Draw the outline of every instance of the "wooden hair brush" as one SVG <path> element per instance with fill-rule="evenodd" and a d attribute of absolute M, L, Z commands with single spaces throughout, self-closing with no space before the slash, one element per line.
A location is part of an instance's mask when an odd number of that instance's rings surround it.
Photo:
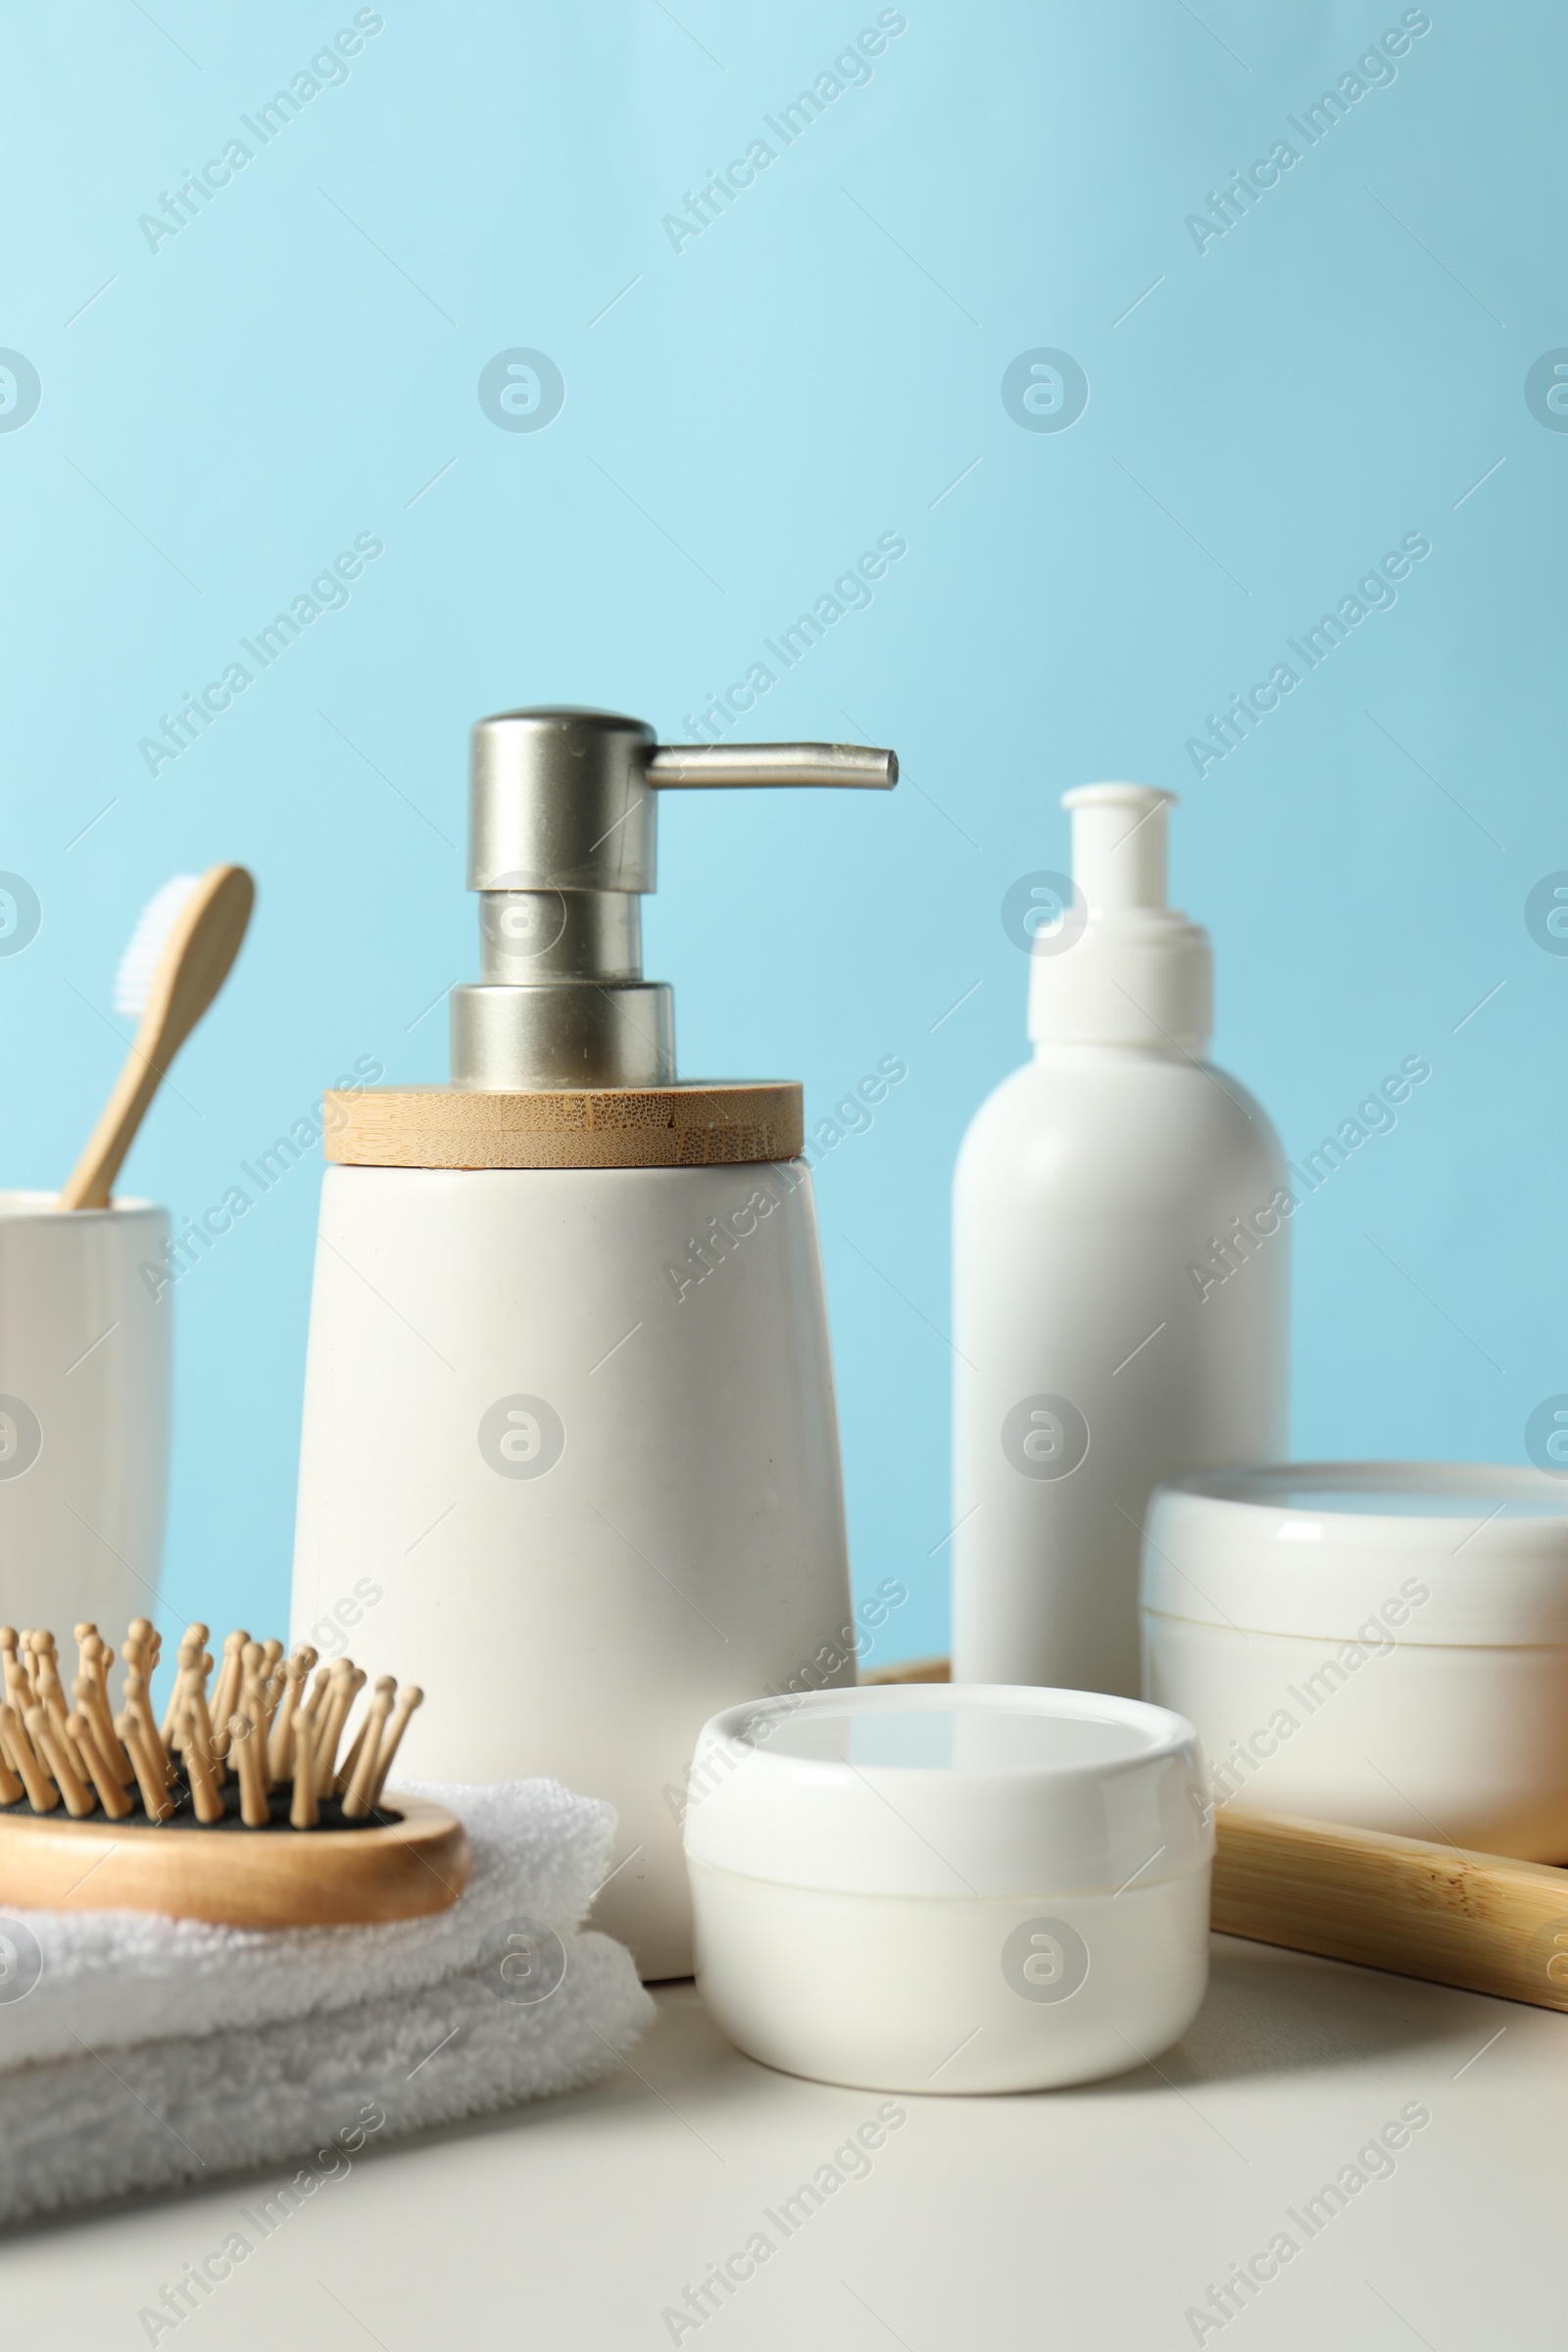
<path fill-rule="evenodd" d="M 148 1696 L 161 1642 L 148 1619 L 134 1619 L 124 1640 L 122 1708 L 114 1713 L 108 1684 L 115 1655 L 89 1622 L 74 1627 L 78 1663 L 68 1702 L 53 1634 L 0 1627 L 0 1896 L 24 1906 L 144 1909 L 249 1926 L 331 1924 L 429 1915 L 457 1901 L 471 1863 L 463 1825 L 442 1806 L 382 1791 L 421 1690 L 376 1680 L 353 1739 L 344 1743 L 349 1719 L 368 1677 L 346 1657 L 322 1666 L 309 1645 L 284 1658 L 282 1642 L 229 1634 L 213 1689 L 207 1626 L 192 1623 L 180 1644 L 175 1682 L 161 1725 Z"/>

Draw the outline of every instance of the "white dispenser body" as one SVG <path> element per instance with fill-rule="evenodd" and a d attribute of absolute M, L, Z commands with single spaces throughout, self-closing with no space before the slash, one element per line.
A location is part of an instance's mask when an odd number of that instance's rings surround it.
<path fill-rule="evenodd" d="M 1212 963 L 1207 934 L 1166 904 L 1166 816 L 1172 796 L 1135 783 L 1085 785 L 1063 797 L 1073 816 L 1073 877 L 1027 876 L 1057 916 L 1029 935 L 1029 1024 L 1036 1058 L 1003 1083 L 976 1114 L 961 1149 L 955 1185 L 954 1673 L 961 1681 L 1042 1683 L 1136 1697 L 1139 1690 L 1138 1560 L 1144 1511 L 1154 1485 L 1183 1472 L 1280 1458 L 1286 1446 L 1290 1193 L 1278 1138 L 1258 1103 L 1204 1058 L 1212 1022 Z"/>
<path fill-rule="evenodd" d="M 760 1693 L 854 1682 L 852 1618 L 831 1360 L 809 1175 L 797 1161 L 675 1168 L 430 1170 L 336 1164 L 324 1177 L 308 1358 L 291 1635 L 323 1650 L 348 1643 L 372 1669 L 419 1679 L 430 1694 L 408 1744 L 419 1776 L 466 1783 L 546 1775 L 615 1805 L 618 1866 L 596 1904 L 595 1922 L 629 1944 L 649 1979 L 691 1973 L 691 1925 L 681 1841 L 687 1770 L 701 1726 L 718 1710 Z"/>

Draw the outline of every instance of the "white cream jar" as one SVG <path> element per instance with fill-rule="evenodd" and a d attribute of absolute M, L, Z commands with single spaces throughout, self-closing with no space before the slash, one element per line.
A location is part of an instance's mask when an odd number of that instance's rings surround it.
<path fill-rule="evenodd" d="M 1362 1462 L 1292 1465 L 1186 1478 L 1155 1492 L 1146 1523 L 1142 1590 L 1145 1695 L 1191 1718 L 1204 1741 L 1216 1803 L 1375 1829 L 1544 1862 L 1568 1859 L 1568 1485 L 1542 1470 L 1477 1465 Z"/>
<path fill-rule="evenodd" d="M 1212 1826 L 1193 1727 L 1167 1712 L 1129 1699 L 1036 1688 L 929 1685 L 830 1690 L 732 1707 L 704 1727 L 692 1768 L 685 1828 L 701 1992 L 719 2026 L 747 2054 L 787 2072 L 868 2088 L 936 2093 L 1017 2091 L 1082 2082 L 1133 2068 L 1162 2052 L 1191 2023 L 1205 1991 Z"/>

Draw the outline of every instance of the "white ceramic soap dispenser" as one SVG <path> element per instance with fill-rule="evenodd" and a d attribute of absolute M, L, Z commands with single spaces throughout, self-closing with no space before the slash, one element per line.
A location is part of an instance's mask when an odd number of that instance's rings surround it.
<path fill-rule="evenodd" d="M 963 1141 L 955 1183 L 954 1673 L 966 1682 L 1054 1685 L 1136 1697 L 1139 1688 L 1137 1587 L 1141 1523 L 1153 1487 L 1180 1473 L 1281 1458 L 1286 1443 L 1290 1193 L 1276 1133 L 1256 1101 L 1204 1058 L 1213 1020 L 1208 935 L 1166 905 L 1166 814 L 1172 796 L 1138 784 L 1102 783 L 1065 794 L 1073 824 L 1072 896 L 1032 938 L 1028 1024 L 1036 1053 L 982 1104 Z"/>
<path fill-rule="evenodd" d="M 658 748 L 647 725 L 612 713 L 550 708 L 483 719 L 472 731 L 469 887 L 480 894 L 481 980 L 452 992 L 452 1086 L 331 1096 L 306 1384 L 294 1580 L 293 1635 L 329 1650 L 350 1624 L 356 1655 L 404 1661 L 431 1686 L 417 1759 L 426 1778 L 465 1783 L 547 1775 L 617 1807 L 617 1864 L 594 1914 L 654 1978 L 691 1973 L 690 1924 L 681 1837 L 687 1768 L 702 1725 L 720 1708 L 760 1694 L 855 1679 L 834 1384 L 798 1084 L 676 1080 L 671 989 L 641 977 L 640 895 L 654 889 L 658 790 L 772 784 L 890 787 L 898 773 L 893 754 L 826 745 Z"/>

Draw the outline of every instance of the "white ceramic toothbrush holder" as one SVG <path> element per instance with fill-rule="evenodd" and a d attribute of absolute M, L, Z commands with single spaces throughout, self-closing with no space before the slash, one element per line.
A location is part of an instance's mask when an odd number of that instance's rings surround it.
<path fill-rule="evenodd" d="M 84 1618 L 100 1623 L 114 1642 L 129 1617 L 154 1614 L 158 1593 L 169 1474 L 172 1314 L 165 1250 L 171 1233 L 166 1209 L 126 1198 L 102 1210 L 59 1210 L 52 1192 L 0 1191 L 0 1619 L 23 1626 L 51 1625 L 66 1631 Z"/>

